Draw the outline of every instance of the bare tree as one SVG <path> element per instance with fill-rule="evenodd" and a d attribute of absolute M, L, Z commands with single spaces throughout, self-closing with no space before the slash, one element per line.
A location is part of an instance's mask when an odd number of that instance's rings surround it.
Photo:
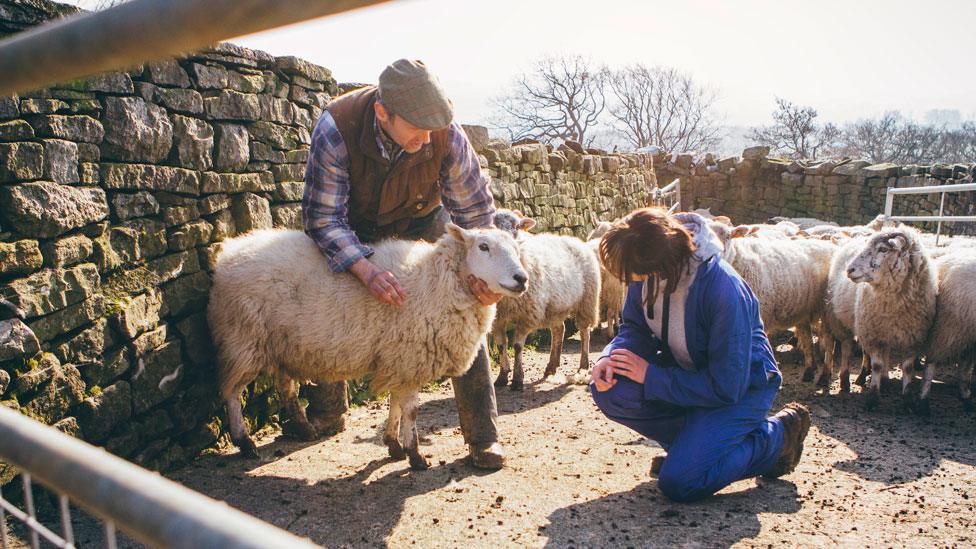
<path fill-rule="evenodd" d="M 604 82 L 605 71 L 600 68 L 594 68 L 589 61 L 579 56 L 544 57 L 536 62 L 533 71 L 517 76 L 508 93 L 493 99 L 495 111 L 490 123 L 494 128 L 506 132 L 512 141 L 524 138 L 531 138 L 546 142 L 561 140 L 573 140 L 589 146 L 595 137 L 592 131 L 605 107 Z"/>
<path fill-rule="evenodd" d="M 818 114 L 815 109 L 796 105 L 785 99 L 776 98 L 777 110 L 773 113 L 774 125 L 754 128 L 749 133 L 748 137 L 756 143 L 768 146 L 775 151 L 795 159 L 816 158 L 831 154 L 842 131 L 831 123 L 820 126 L 816 121 Z"/>
<path fill-rule="evenodd" d="M 873 162 L 888 162 L 902 164 L 927 164 L 937 162 L 971 162 L 976 160 L 976 123 L 970 122 L 960 123 L 957 129 L 950 129 L 944 125 L 921 124 L 905 118 L 898 111 L 892 111 L 876 120 L 862 120 L 846 126 L 839 151 L 846 156 L 868 159 Z"/>
<path fill-rule="evenodd" d="M 699 85 L 688 75 L 669 67 L 646 67 L 640 63 L 611 72 L 607 81 L 616 100 L 609 109 L 618 129 L 632 147 L 638 148 L 650 145 L 657 145 L 668 151 L 682 151 L 710 150 L 718 145 L 720 140 L 718 123 L 712 111 L 717 95 L 714 91 Z"/>

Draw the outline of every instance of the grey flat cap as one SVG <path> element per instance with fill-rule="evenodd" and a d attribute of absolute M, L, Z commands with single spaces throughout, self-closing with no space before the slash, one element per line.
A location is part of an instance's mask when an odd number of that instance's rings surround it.
<path fill-rule="evenodd" d="M 385 68 L 379 78 L 379 94 L 381 102 L 397 115 L 402 117 L 409 123 L 421 129 L 434 130 L 447 127 L 453 119 L 453 110 L 452 105 L 436 77 L 431 74 L 422 62 L 400 59 Z"/>

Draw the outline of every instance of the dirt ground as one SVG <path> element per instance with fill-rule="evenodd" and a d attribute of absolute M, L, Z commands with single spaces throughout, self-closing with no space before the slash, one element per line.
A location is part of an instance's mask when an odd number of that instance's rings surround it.
<path fill-rule="evenodd" d="M 242 461 L 233 450 L 204 458 L 168 476 L 176 481 L 290 531 L 330 547 L 388 546 L 397 547 L 530 547 L 927 546 L 972 547 L 976 540 L 976 417 L 963 411 L 951 383 L 934 387 L 932 417 L 924 419 L 902 412 L 892 386 L 876 412 L 864 412 L 860 394 L 839 395 L 836 380 L 828 395 L 800 381 L 794 353 L 780 355 L 785 381 L 776 406 L 793 399 L 809 404 L 815 416 L 802 461 L 795 473 L 777 481 L 743 480 L 701 503 L 675 504 L 662 497 L 648 471 L 652 457 L 663 450 L 634 433 L 603 418 L 593 404 L 585 385 L 567 383 L 564 376 L 537 384 L 548 356 L 529 350 L 525 392 L 498 391 L 499 427 L 509 460 L 505 470 L 484 473 L 468 465 L 449 383 L 423 394 L 419 420 L 423 450 L 433 464 L 428 471 L 412 472 L 405 461 L 390 461 L 378 434 L 387 414 L 385 402 L 351 410 L 345 433 L 310 444 L 269 436 L 258 441 L 264 461 Z M 578 340 L 566 343 L 561 374 L 573 372 L 577 360 Z M 79 541 L 100 544 L 100 535 L 80 529 Z"/>

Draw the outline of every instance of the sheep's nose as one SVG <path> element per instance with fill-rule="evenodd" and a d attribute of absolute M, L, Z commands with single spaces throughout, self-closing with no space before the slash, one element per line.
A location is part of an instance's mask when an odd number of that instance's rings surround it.
<path fill-rule="evenodd" d="M 515 274 L 514 276 L 513 274 L 513 279 L 519 284 L 524 286 L 527 281 L 527 276 L 526 276 L 522 274 Z"/>

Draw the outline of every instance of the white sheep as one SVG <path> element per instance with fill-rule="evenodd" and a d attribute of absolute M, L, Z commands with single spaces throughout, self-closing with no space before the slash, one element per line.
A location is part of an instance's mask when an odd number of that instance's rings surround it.
<path fill-rule="evenodd" d="M 866 406 L 870 409 L 879 403 L 882 380 L 887 378 L 889 368 L 898 363 L 902 372 L 902 394 L 907 398 L 916 358 L 924 353 L 927 337 L 935 316 L 937 285 L 937 274 L 916 230 L 903 227 L 895 229 L 885 229 L 869 238 L 858 255 L 848 265 L 847 274 L 852 281 L 859 282 L 855 303 L 855 319 L 854 334 L 871 363 L 871 381 L 866 393 Z"/>
<path fill-rule="evenodd" d="M 859 239 L 846 239 L 834 253 L 829 270 L 822 326 L 822 347 L 826 355 L 826 359 L 816 378 L 816 385 L 827 387 L 832 377 L 835 364 L 835 345 L 840 344 L 840 375 L 841 391 L 845 393 L 850 392 L 850 367 L 854 349 L 855 304 L 858 285 L 847 276 L 847 268 L 849 263 L 863 248 L 866 242 L 865 238 Z"/>
<path fill-rule="evenodd" d="M 935 318 L 926 348 L 926 366 L 917 411 L 926 415 L 929 409 L 928 398 L 935 367 L 940 364 L 960 363 L 963 370 L 960 379 L 960 394 L 966 407 L 972 409 L 971 393 L 973 378 L 973 361 L 976 356 L 976 251 L 964 250 L 941 257 L 936 263 L 938 274 L 938 291 Z"/>
<path fill-rule="evenodd" d="M 819 240 L 764 238 L 733 238 L 733 229 L 721 223 L 710 223 L 710 227 L 724 244 L 723 258 L 742 276 L 759 300 L 761 317 L 768 334 L 795 326 L 798 345 L 804 357 L 804 380 L 811 381 L 819 364 L 812 335 L 812 326 L 819 322 L 824 306 L 824 298 L 831 259 L 836 246 L 830 242 Z"/>
<path fill-rule="evenodd" d="M 620 319 L 626 295 L 626 285 L 606 270 L 601 263 L 600 268 L 601 281 L 600 298 L 600 307 L 604 312 L 607 324 L 604 334 L 608 339 L 614 337 L 619 326 Z M 599 260 L 599 244 L 603 235 L 610 230 L 612 224 L 605 221 L 600 221 L 587 237 L 587 244 Z"/>
<path fill-rule="evenodd" d="M 784 221 L 790 222 L 798 226 L 799 230 L 805 230 L 815 226 L 828 225 L 837 226 L 837 223 L 825 221 L 814 218 L 808 218 L 800 217 L 794 218 L 782 216 L 777 216 L 769 219 L 769 223 L 773 224 L 777 224 Z"/>
<path fill-rule="evenodd" d="M 524 373 L 522 361 L 522 352 L 527 336 L 535 330 L 548 327 L 551 336 L 550 359 L 543 377 L 555 374 L 558 368 L 565 331 L 564 320 L 573 318 L 581 336 L 580 369 L 587 368 L 589 363 L 590 330 L 599 323 L 600 264 L 595 254 L 583 241 L 571 236 L 520 233 L 519 242 L 522 262 L 531 281 L 526 292 L 517 297 L 504 298 L 497 304 L 497 313 L 492 332 L 494 343 L 498 346 L 500 371 L 494 385 L 500 387 L 507 384 L 509 372 L 507 327 L 511 324 L 515 326 L 514 341 L 515 357 L 511 383 L 511 390 L 522 390 L 524 386 Z"/>
<path fill-rule="evenodd" d="M 389 240 L 375 244 L 371 260 L 380 268 L 395 273 L 408 298 L 400 308 L 379 302 L 352 274 L 333 274 L 313 241 L 300 231 L 264 230 L 226 241 L 215 268 L 207 316 L 218 351 L 219 392 L 227 407 L 232 439 L 246 456 L 257 456 L 256 447 L 246 431 L 240 401 L 242 390 L 262 372 L 273 372 L 285 418 L 297 424 L 296 433 L 305 438 L 315 438 L 317 434 L 299 405 L 294 380 L 334 382 L 371 376 L 371 386 L 378 391 L 390 390 L 390 411 L 383 438 L 393 458 L 409 457 L 411 468 L 422 469 L 429 465 L 419 452 L 416 422 L 419 388 L 433 380 L 466 372 L 494 319 L 495 307 L 482 305 L 469 289 L 466 276 L 472 274 L 484 280 L 492 291 L 515 297 L 524 291 L 528 277 L 520 262 L 518 245 L 508 233 L 495 229 L 466 230 L 448 223 L 446 234 L 435 243 Z"/>

